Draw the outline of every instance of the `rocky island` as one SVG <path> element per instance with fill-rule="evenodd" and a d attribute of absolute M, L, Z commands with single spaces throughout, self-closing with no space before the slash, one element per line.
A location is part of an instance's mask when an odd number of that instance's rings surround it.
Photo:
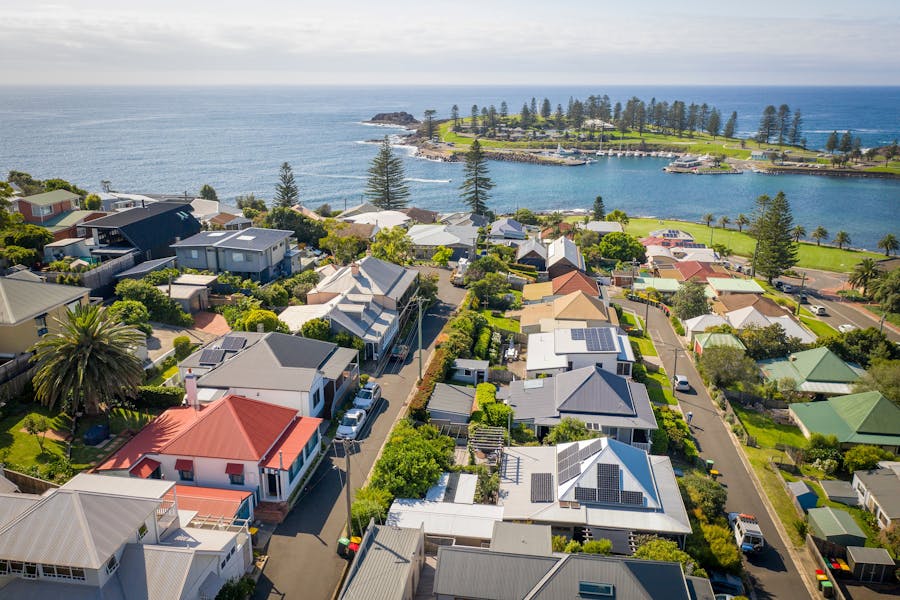
<path fill-rule="evenodd" d="M 401 112 L 379 113 L 364 123 L 370 124 L 385 125 L 394 125 L 406 127 L 410 129 L 416 128 L 421 123 L 414 116 L 402 110 Z"/>

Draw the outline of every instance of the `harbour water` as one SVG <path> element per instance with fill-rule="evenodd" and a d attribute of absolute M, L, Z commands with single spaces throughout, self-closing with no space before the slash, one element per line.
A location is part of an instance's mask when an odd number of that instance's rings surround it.
<path fill-rule="evenodd" d="M 159 193 L 195 192 L 209 182 L 226 202 L 246 192 L 270 199 L 281 162 L 293 164 L 303 200 L 312 207 L 326 202 L 338 209 L 361 201 L 368 165 L 377 148 L 366 141 L 400 131 L 360 124 L 376 113 L 405 110 L 419 117 L 429 107 L 445 118 L 455 102 L 466 115 L 472 105 L 498 104 L 505 99 L 514 113 L 532 96 L 566 105 L 568 98 L 607 93 L 614 102 L 633 96 L 717 105 L 724 116 L 737 109 L 741 136 L 754 132 L 764 105 L 786 103 L 803 111 L 805 136 L 810 147 L 822 147 L 829 132 L 851 129 L 864 146 L 885 145 L 900 137 L 900 88 L 810 88 L 660 87 L 536 88 L 497 88 L 388 87 L 384 88 L 62 88 L 0 87 L 0 173 L 19 169 L 40 178 L 61 177 L 93 191 L 107 178 L 116 190 Z M 490 207 L 499 212 L 526 206 L 534 210 L 588 208 L 597 194 L 603 195 L 608 208 L 621 208 L 633 215 L 698 219 L 705 213 L 734 216 L 751 211 L 756 196 L 784 190 L 792 205 L 796 221 L 810 231 L 820 225 L 832 232 L 847 230 L 855 246 L 873 248 L 884 233 L 897 232 L 900 221 L 900 181 L 890 180 L 745 173 L 741 175 L 706 177 L 662 173 L 665 158 L 611 157 L 583 167 L 559 167 L 501 162 L 491 162 L 490 173 L 496 184 Z M 414 205 L 443 211 L 462 209 L 457 195 L 463 165 L 414 159 L 402 147 Z"/>

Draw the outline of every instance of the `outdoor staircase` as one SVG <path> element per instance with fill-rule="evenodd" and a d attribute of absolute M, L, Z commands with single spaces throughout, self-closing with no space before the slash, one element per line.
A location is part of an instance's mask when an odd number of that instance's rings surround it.
<path fill-rule="evenodd" d="M 261 502 L 254 508 L 254 514 L 255 518 L 264 523 L 273 524 L 279 524 L 283 522 L 290 510 L 287 502 Z"/>

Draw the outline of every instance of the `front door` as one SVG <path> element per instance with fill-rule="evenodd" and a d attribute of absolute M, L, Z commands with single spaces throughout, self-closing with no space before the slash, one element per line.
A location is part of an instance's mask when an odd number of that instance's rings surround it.
<path fill-rule="evenodd" d="M 267 486 L 268 492 L 270 496 L 279 497 L 279 478 L 277 473 L 267 473 Z"/>

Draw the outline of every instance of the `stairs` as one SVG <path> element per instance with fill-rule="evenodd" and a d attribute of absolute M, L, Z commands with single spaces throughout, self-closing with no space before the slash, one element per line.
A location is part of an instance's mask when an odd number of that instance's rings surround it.
<path fill-rule="evenodd" d="M 279 524 L 283 522 L 290 510 L 289 505 L 285 502 L 261 502 L 254 508 L 254 517 L 263 523 L 274 524 Z"/>

